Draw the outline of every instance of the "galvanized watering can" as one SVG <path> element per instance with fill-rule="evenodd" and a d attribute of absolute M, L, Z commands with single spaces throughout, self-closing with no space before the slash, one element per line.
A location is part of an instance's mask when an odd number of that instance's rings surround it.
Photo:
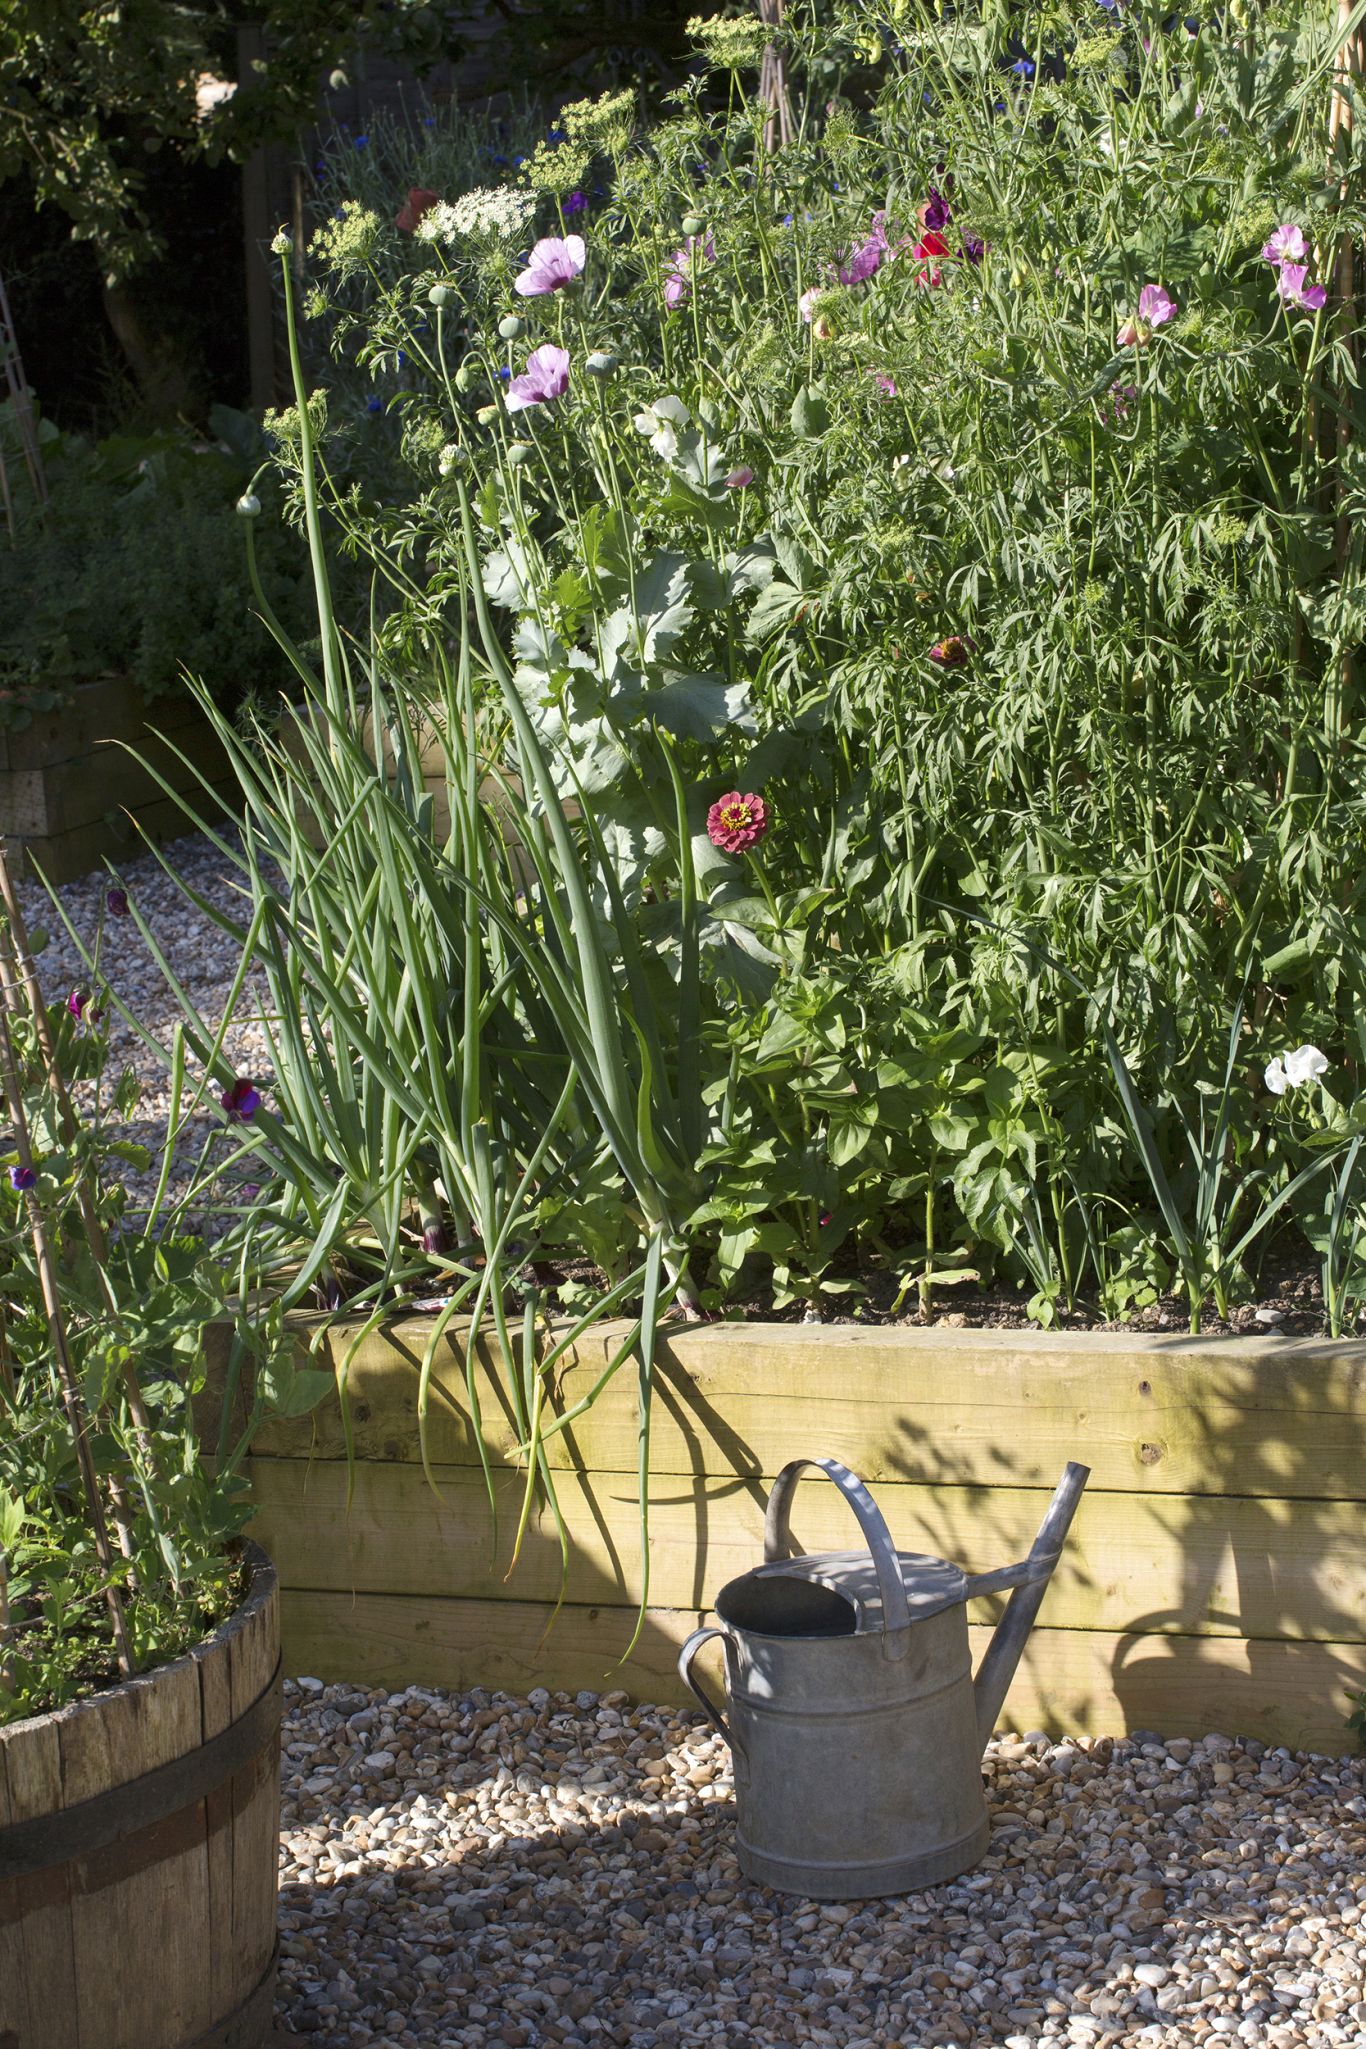
<path fill-rule="evenodd" d="M 751 1880 L 808 1897 L 834 1899 L 887 1895 L 945 1881 L 974 1865 L 986 1851 L 989 1831 L 980 1764 L 1090 1471 L 1069 1462 L 1027 1560 L 974 1576 L 941 1558 L 896 1550 L 885 1522 L 864 1482 L 833 1459 L 797 1459 L 780 1473 L 766 1507 L 765 1564 L 723 1586 L 714 1604 L 721 1626 L 695 1630 L 680 1652 L 679 1673 L 733 1749 L 739 1862 Z M 848 1501 L 867 1541 L 867 1551 L 793 1556 L 788 1517 L 796 1480 L 808 1465 L 826 1474 Z M 974 1679 L 971 1668 L 966 1603 L 980 1594 L 1014 1589 Z M 698 1648 L 712 1636 L 724 1641 L 730 1708 L 730 1726 L 690 1670 Z"/>

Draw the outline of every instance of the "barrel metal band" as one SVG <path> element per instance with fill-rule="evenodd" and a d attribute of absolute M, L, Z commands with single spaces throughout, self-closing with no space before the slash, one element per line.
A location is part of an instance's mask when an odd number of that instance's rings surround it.
<path fill-rule="evenodd" d="M 278 1660 L 272 1679 L 248 1709 L 216 1735 L 194 1749 L 123 1784 L 64 1809 L 0 1829 L 0 1880 L 17 1878 L 66 1863 L 154 1825 L 210 1794 L 251 1762 L 270 1741 L 280 1721 L 282 1697 L 282 1666 Z"/>
<path fill-rule="evenodd" d="M 279 1949 L 278 1937 L 266 1970 L 258 1984 L 245 2000 L 224 2019 L 186 2045 L 184 2049 L 260 2049 L 264 2042 L 278 2038 L 267 2035 L 274 2005 Z"/>

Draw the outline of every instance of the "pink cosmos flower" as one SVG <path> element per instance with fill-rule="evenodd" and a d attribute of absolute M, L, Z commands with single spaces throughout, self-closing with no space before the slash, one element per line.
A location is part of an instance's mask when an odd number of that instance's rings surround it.
<path fill-rule="evenodd" d="M 436 192 L 423 188 L 410 188 L 405 203 L 395 218 L 394 227 L 400 232 L 412 235 L 428 211 L 437 203 L 439 196 Z"/>
<path fill-rule="evenodd" d="M 671 269 L 665 281 L 663 295 L 667 306 L 674 308 L 684 300 L 691 288 L 694 270 L 698 261 L 714 262 L 716 252 L 713 238 L 709 234 L 704 239 L 699 236 L 690 236 L 684 246 L 674 252 L 671 262 Z"/>
<path fill-rule="evenodd" d="M 1306 266 L 1300 263 L 1285 262 L 1280 266 L 1277 289 L 1280 298 L 1287 306 L 1318 310 L 1326 303 L 1326 289 L 1322 284 L 1305 286 Z"/>
<path fill-rule="evenodd" d="M 507 389 L 506 406 L 509 413 L 555 400 L 564 395 L 568 387 L 570 358 L 566 350 L 554 344 L 545 344 L 530 353 L 524 374 L 511 379 Z"/>
<path fill-rule="evenodd" d="M 708 811 L 707 828 L 711 843 L 729 853 L 739 853 L 757 844 L 767 833 L 771 821 L 764 800 L 756 794 L 733 791 L 721 797 Z"/>
<path fill-rule="evenodd" d="M 514 289 L 520 296 L 543 296 L 568 285 L 583 272 L 586 260 L 586 250 L 583 238 L 577 235 L 562 237 L 545 237 L 538 241 L 531 250 L 527 268 L 514 279 Z"/>
<path fill-rule="evenodd" d="M 1285 223 L 1277 227 L 1261 252 L 1263 259 L 1275 265 L 1291 262 L 1303 263 L 1309 253 L 1303 231 L 1297 224 Z"/>

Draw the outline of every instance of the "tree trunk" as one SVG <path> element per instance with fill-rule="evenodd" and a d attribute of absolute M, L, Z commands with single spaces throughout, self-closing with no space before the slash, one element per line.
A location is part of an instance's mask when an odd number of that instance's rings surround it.
<path fill-rule="evenodd" d="M 196 396 L 189 374 L 162 339 L 148 333 L 134 289 L 128 281 L 104 285 L 103 301 L 109 324 L 131 370 L 145 406 L 159 424 L 193 420 L 197 409 Z"/>

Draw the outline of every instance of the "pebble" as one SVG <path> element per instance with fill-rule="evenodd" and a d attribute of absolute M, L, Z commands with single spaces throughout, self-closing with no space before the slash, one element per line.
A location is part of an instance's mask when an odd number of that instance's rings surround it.
<path fill-rule="evenodd" d="M 993 1740 L 984 1763 L 993 1840 L 984 1862 L 952 1883 L 897 1899 L 817 1903 L 746 1885 L 735 1858 L 732 1766 L 725 1745 L 700 1717 L 607 1694 L 385 1691 L 286 1684 L 278 2028 L 348 2049 L 846 2049 L 1218 2049 L 1360 2049 L 1366 2017 L 1366 1758 L 1317 1758 L 1227 1737 L 1050 1740 L 1038 1732 Z"/>

